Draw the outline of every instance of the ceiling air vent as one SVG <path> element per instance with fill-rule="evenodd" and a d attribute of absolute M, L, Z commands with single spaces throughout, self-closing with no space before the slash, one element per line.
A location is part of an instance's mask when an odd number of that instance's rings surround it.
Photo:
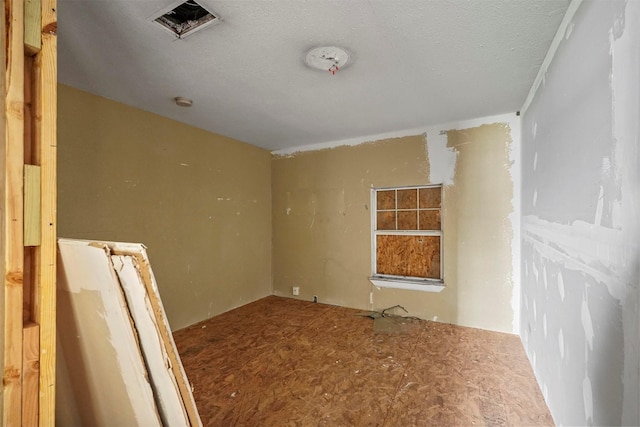
<path fill-rule="evenodd" d="M 168 8 L 163 10 L 153 20 L 172 33 L 176 36 L 181 39 L 194 32 L 212 24 L 219 22 L 221 19 L 203 7 L 194 0 L 187 0 L 187 1 L 175 3 Z"/>

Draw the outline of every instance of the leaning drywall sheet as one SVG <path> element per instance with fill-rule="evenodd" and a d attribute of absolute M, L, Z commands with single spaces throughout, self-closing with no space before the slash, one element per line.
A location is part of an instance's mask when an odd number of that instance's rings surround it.
<path fill-rule="evenodd" d="M 181 403 L 188 416 L 188 424 L 195 426 L 202 425 L 193 396 L 192 391 L 177 350 L 159 293 L 158 288 L 144 245 L 132 243 L 108 242 L 115 263 L 117 257 L 119 261 L 127 260 L 123 269 L 118 268 L 118 274 L 124 278 L 125 274 L 120 272 L 128 271 L 132 272 L 131 267 L 135 269 L 136 275 L 131 274 L 125 276 L 137 281 L 136 286 L 143 286 L 146 292 L 145 306 L 148 314 L 155 326 L 167 369 L 157 372 L 156 376 L 168 376 L 177 389 Z M 143 344 L 144 353 L 151 351 L 153 347 L 146 348 Z M 125 283 L 121 278 L 122 287 L 126 289 Z M 163 391 L 169 393 L 169 386 Z M 128 279 L 127 283 L 135 283 Z M 178 411 L 177 407 L 171 407 Z"/>
<path fill-rule="evenodd" d="M 162 420 L 164 424 L 169 426 L 180 425 L 189 425 L 188 416 L 182 399 L 177 381 L 172 369 L 173 365 L 170 360 L 164 340 L 159 339 L 160 334 L 156 317 L 142 278 L 140 274 L 138 262 L 135 257 L 126 255 L 112 255 L 111 258 L 128 302 L 131 314 L 137 329 L 145 361 L 150 372 L 151 384 L 157 399 Z"/>
<path fill-rule="evenodd" d="M 126 303 L 105 247 L 90 246 L 87 242 L 60 239 L 58 243 L 58 291 L 57 329 L 62 355 L 57 361 L 67 364 L 57 371 L 70 375 L 61 382 L 69 386 L 57 389 L 56 409 L 58 425 L 70 425 L 71 420 L 80 420 L 82 425 L 102 426 L 129 425 L 160 426 L 161 422 L 154 400 L 153 394 Z"/>
<path fill-rule="evenodd" d="M 133 263 L 133 258 L 129 256 L 112 255 L 111 258 L 126 298 L 134 324 L 138 333 L 138 337 L 146 365 L 150 373 L 149 377 L 153 391 L 156 396 L 160 414 L 164 425 L 188 425 L 188 419 L 178 391 L 176 382 L 171 370 L 166 351 L 162 342 L 158 337 L 157 325 L 142 281 Z"/>
<path fill-rule="evenodd" d="M 120 325 L 130 333 L 133 339 L 116 343 L 137 352 L 138 358 L 136 362 L 144 373 L 145 384 L 151 393 L 147 392 L 145 405 L 153 408 L 156 420 L 148 422 L 137 417 L 122 425 L 145 425 L 202 426 L 189 385 L 174 343 L 144 246 L 140 244 L 108 242 L 97 242 L 59 239 L 61 269 L 69 279 L 68 270 L 85 272 L 85 277 L 71 277 L 83 282 L 71 282 L 70 288 L 85 286 L 96 278 L 91 273 L 99 273 L 104 280 L 108 276 L 112 281 L 101 280 L 100 290 L 109 289 L 117 298 L 125 325 Z M 92 335 L 84 339 L 94 341 L 104 341 L 104 335 Z M 84 390 L 71 387 L 71 397 L 77 399 L 82 398 L 76 394 Z M 93 264 L 86 263 L 85 258 L 90 256 L 101 269 L 96 272 Z M 65 409 L 69 419 L 74 419 L 71 409 L 71 399 Z M 66 367 L 72 380 L 65 383 L 72 383 L 77 373 L 70 367 Z M 127 387 L 132 379 L 123 373 L 121 381 Z M 93 323 L 96 319 L 81 317 L 83 323 Z M 86 409 L 83 403 L 75 405 L 90 413 L 94 409 Z M 138 402 L 131 400 L 127 404 L 137 409 Z M 105 420 L 110 425 L 114 425 L 113 418 Z M 77 315 L 70 323 L 79 323 Z M 88 354 L 87 358 L 93 358 L 94 354 Z M 68 356 L 60 360 L 68 360 Z M 85 417 L 81 417 L 84 425 Z M 113 376 L 120 372 L 116 370 Z"/>

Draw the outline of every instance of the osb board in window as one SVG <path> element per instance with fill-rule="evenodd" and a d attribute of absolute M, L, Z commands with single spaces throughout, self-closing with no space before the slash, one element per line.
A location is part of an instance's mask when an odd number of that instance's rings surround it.
<path fill-rule="evenodd" d="M 439 236 L 400 236 L 382 235 L 376 237 L 377 259 L 377 274 L 431 278 L 440 278 L 440 240 Z"/>
<path fill-rule="evenodd" d="M 398 209 L 417 209 L 417 189 L 413 189 L 408 189 L 398 190 L 397 193 L 398 205 Z"/>
<path fill-rule="evenodd" d="M 434 187 L 432 188 L 421 188 L 419 191 L 419 203 L 421 209 L 428 208 L 441 208 L 441 187 Z"/>
<path fill-rule="evenodd" d="M 377 212 L 377 230 L 396 230 L 396 216 L 395 218 L 396 212 L 394 211 L 384 211 L 382 212 Z"/>
<path fill-rule="evenodd" d="M 383 191 L 378 191 L 376 196 L 377 200 L 377 210 L 384 210 L 395 209 L 395 190 L 387 190 Z"/>
<path fill-rule="evenodd" d="M 420 230 L 441 230 L 441 221 L 440 210 L 421 210 L 419 216 L 420 214 Z"/>
<path fill-rule="evenodd" d="M 418 216 L 417 218 L 418 210 L 413 210 L 409 211 L 398 211 L 398 230 L 418 230 Z"/>

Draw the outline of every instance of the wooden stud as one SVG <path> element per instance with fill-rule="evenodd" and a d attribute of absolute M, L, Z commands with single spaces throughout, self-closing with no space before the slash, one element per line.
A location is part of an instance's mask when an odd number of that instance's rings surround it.
<path fill-rule="evenodd" d="M 6 189 L 6 156 L 5 149 L 0 149 L 0 231 L 3 235 L 6 229 L 7 219 L 7 215 L 5 211 Z M 4 102 L 0 102 L 0 147 L 6 147 L 7 143 L 6 136 L 6 106 Z M 6 342 L 4 338 L 5 322 L 5 316 L 4 312 L 0 316 L 0 343 L 2 350 L 0 354 L 0 372 L 2 372 L 4 378 L 5 358 L 4 351 Z M 5 258 L 7 253 L 6 241 L 0 233 L 0 278 L 4 278 L 6 274 Z M 6 46 L 6 29 L 5 8 L 0 8 L 0 45 Z M 6 93 L 5 86 L 6 69 L 0 66 L 0 93 Z M 0 290 L 0 309 L 6 310 L 4 286 Z M 7 54 L 6 49 L 0 49 L 0 64 L 6 64 Z M 4 421 L 4 396 L 0 400 L 0 420 Z"/>
<path fill-rule="evenodd" d="M 7 38 L 4 43 L 6 54 L 4 118 L 4 146 L 2 170 L 4 195 L 0 208 L 3 212 L 1 231 L 3 242 L 2 250 L 4 306 L 4 353 L 2 422 L 7 426 L 21 426 L 22 404 L 21 380 L 22 376 L 23 275 L 23 187 L 24 113 L 23 109 L 24 87 L 23 21 L 24 5 L 22 0 L 5 1 L 5 23 L 8 27 L 3 32 Z"/>
<path fill-rule="evenodd" d="M 41 231 L 41 212 L 40 199 L 41 195 L 40 174 L 40 167 L 33 165 L 24 165 L 24 246 L 35 246 L 40 245 Z"/>
<path fill-rule="evenodd" d="M 24 60 L 24 158 L 25 169 L 24 190 L 24 231 L 25 235 L 24 250 L 23 287 L 23 322 L 33 320 L 35 263 L 34 264 L 35 245 L 40 243 L 40 172 L 28 171 L 28 165 L 33 165 L 33 123 L 34 113 L 32 109 L 33 77 L 33 67 L 34 57 L 25 55 Z M 33 194 L 35 189 L 38 194 Z M 28 230 L 33 231 L 30 235 Z M 37 184 L 37 188 L 32 187 Z"/>
<path fill-rule="evenodd" d="M 24 0 L 24 43 L 25 53 L 29 55 L 35 55 L 40 51 L 41 47 L 41 5 L 39 0 Z"/>
<path fill-rule="evenodd" d="M 41 245 L 35 249 L 35 306 L 34 313 L 35 321 L 40 324 L 40 363 L 39 426 L 50 426 L 55 424 L 55 376 L 56 354 L 56 269 L 57 227 L 56 223 L 57 177 L 57 168 L 56 164 L 57 154 L 56 124 L 57 118 L 57 70 L 56 66 L 57 46 L 57 29 L 56 0 L 41 0 L 41 24 L 42 44 L 40 52 L 36 55 L 34 64 L 35 86 L 33 109 L 35 113 L 34 142 L 35 149 L 34 156 L 35 162 L 41 166 Z"/>
<path fill-rule="evenodd" d="M 26 324 L 23 329 L 23 361 L 22 390 L 23 394 L 22 405 L 22 426 L 38 426 L 39 402 L 38 403 L 39 376 L 39 325 L 31 322 Z"/>

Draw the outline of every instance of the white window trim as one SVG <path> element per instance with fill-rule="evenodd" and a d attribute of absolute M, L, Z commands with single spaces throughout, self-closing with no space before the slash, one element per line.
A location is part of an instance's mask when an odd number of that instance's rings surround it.
<path fill-rule="evenodd" d="M 377 206 L 376 193 L 377 191 L 436 187 L 442 188 L 441 184 L 434 185 L 421 185 L 401 187 L 373 188 L 371 190 L 371 268 L 372 274 L 369 279 L 372 284 L 379 288 L 388 288 L 414 290 L 428 292 L 440 292 L 445 288 L 443 270 L 444 261 L 443 256 L 444 238 L 443 231 L 423 230 L 418 231 L 412 230 L 401 230 L 377 232 Z M 440 236 L 440 277 L 443 279 L 434 279 L 376 274 L 376 256 L 377 252 L 376 243 L 376 236 L 380 234 L 383 235 L 401 235 L 406 234 L 415 235 Z M 444 222 L 444 217 L 440 217 Z"/>
<path fill-rule="evenodd" d="M 379 288 L 388 288 L 412 290 L 428 292 L 440 292 L 445 289 L 444 282 L 439 280 L 404 278 L 395 278 L 380 276 L 371 276 L 369 279 L 373 285 Z"/>

